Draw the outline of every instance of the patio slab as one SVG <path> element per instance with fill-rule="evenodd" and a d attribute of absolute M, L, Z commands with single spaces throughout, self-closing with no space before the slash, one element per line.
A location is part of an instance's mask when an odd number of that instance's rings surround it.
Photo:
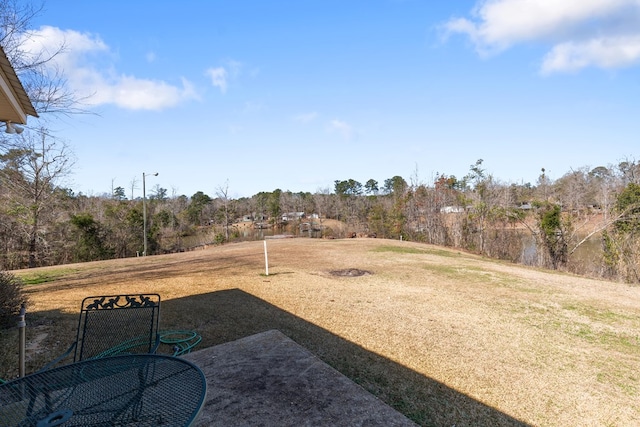
<path fill-rule="evenodd" d="M 277 330 L 271 330 L 227 343 L 193 352 L 182 357 L 201 367 L 206 377 L 208 389 L 205 403 L 195 425 L 202 426 L 416 426 L 413 422 L 322 361 L 310 352 Z"/>

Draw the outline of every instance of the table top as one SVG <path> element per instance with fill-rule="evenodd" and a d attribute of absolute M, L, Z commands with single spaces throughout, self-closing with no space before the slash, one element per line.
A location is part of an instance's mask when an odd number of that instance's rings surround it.
<path fill-rule="evenodd" d="M 195 420 L 203 404 L 206 393 L 206 380 L 201 370 L 193 364 L 183 359 L 165 355 L 137 354 L 87 360 L 32 374 L 0 385 L 0 418 L 2 426 L 35 426 L 39 427 L 56 426 L 156 426 L 160 425 L 175 426 L 188 426 Z"/>

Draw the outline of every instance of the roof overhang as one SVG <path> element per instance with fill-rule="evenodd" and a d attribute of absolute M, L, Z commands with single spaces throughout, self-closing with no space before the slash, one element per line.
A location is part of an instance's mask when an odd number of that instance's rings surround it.
<path fill-rule="evenodd" d="M 15 71 L 1 46 L 0 47 L 0 121 L 22 124 L 26 124 L 28 115 L 39 117 L 30 100 Z"/>

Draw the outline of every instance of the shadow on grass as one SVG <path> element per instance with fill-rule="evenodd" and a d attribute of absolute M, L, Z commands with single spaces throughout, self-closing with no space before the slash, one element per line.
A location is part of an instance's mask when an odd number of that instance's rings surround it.
<path fill-rule="evenodd" d="M 343 374 L 418 424 L 428 426 L 513 426 L 524 427 L 528 425 L 451 388 L 440 382 L 425 376 L 349 341 L 239 289 L 233 289 L 161 301 L 160 329 L 196 329 L 204 338 L 198 349 L 232 341 L 262 332 L 277 329 Z M 43 331 L 48 331 L 48 339 L 40 343 L 40 350 L 27 350 L 27 373 L 32 372 L 64 352 L 75 338 L 78 315 L 65 313 L 58 310 L 27 313 L 27 343 L 32 342 Z M 0 377 L 13 378 L 17 372 L 17 352 L 11 351 L 9 355 L 0 353 L 1 364 Z M 17 328 L 0 334 L 5 349 L 17 342 Z M 171 348 L 161 348 L 160 353 L 171 353 Z"/>
<path fill-rule="evenodd" d="M 198 330 L 203 337 L 200 349 L 238 339 L 273 329 L 277 329 L 313 353 L 325 362 L 418 424 L 428 426 L 526 426 L 528 425 L 453 389 L 440 382 L 427 377 L 353 343 L 285 311 L 265 301 L 240 290 L 234 289 L 162 301 L 161 328 L 180 329 L 192 328 Z"/>

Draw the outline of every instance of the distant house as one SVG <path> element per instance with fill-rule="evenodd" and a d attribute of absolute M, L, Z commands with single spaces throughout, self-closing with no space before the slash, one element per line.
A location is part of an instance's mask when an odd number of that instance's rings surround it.
<path fill-rule="evenodd" d="M 306 217 L 304 212 L 290 212 L 282 215 L 281 220 L 283 221 L 287 221 L 298 220 Z"/>
<path fill-rule="evenodd" d="M 440 210 L 441 213 L 463 213 L 465 210 L 465 208 L 460 206 L 444 206 L 446 207 L 442 207 Z"/>
<path fill-rule="evenodd" d="M 260 214 L 254 213 L 252 214 L 247 214 L 242 217 L 241 222 L 264 221 L 265 221 L 269 218 L 264 214 Z"/>

